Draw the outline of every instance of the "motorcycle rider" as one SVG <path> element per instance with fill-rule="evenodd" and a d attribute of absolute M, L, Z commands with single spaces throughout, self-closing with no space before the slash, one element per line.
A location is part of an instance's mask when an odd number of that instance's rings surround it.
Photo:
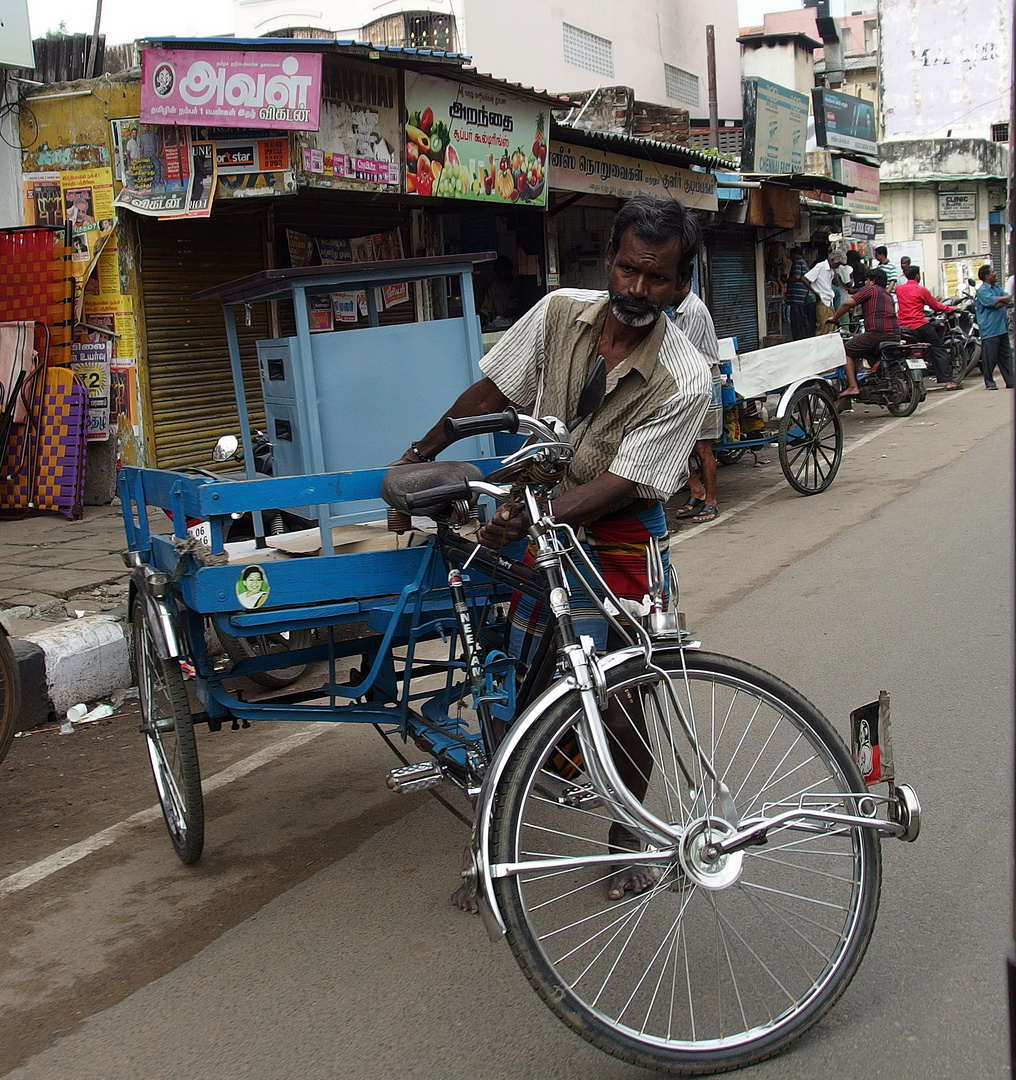
<path fill-rule="evenodd" d="M 868 272 L 867 283 L 852 296 L 843 301 L 827 322 L 835 325 L 847 311 L 860 304 L 865 328 L 863 332 L 854 335 L 843 343 L 846 356 L 844 365 L 848 386 L 839 394 L 840 399 L 858 396 L 859 390 L 856 375 L 856 363 L 858 359 L 878 360 L 878 345 L 884 341 L 900 339 L 900 333 L 892 298 L 886 290 L 887 277 L 883 269 L 877 268 Z"/>
<path fill-rule="evenodd" d="M 925 316 L 925 306 L 937 312 L 951 313 L 957 309 L 940 302 L 920 283 L 920 266 L 909 265 L 904 271 L 906 280 L 897 286 L 895 294 L 898 306 L 898 321 L 906 336 L 912 340 L 927 343 L 930 347 L 929 355 L 937 383 L 950 391 L 960 389 L 960 385 L 952 381 L 949 356 L 938 330 Z"/>

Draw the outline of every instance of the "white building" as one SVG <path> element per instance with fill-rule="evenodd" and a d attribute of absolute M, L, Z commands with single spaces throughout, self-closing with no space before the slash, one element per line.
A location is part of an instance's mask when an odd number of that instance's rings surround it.
<path fill-rule="evenodd" d="M 740 62 L 736 0 L 645 0 L 640 4 L 623 5 L 614 0 L 560 0 L 553 4 L 532 0 L 501 4 L 485 0 L 395 0 L 391 3 L 363 0 L 234 0 L 235 31 L 238 38 L 280 35 L 292 30 L 312 29 L 384 44 L 430 47 L 469 54 L 477 70 L 524 84 L 561 92 L 577 91 L 601 85 L 625 85 L 634 88 L 639 99 L 687 109 L 693 117 L 707 117 L 706 24 L 715 28 L 719 118 L 734 119 L 741 117 Z"/>
<path fill-rule="evenodd" d="M 1009 172 L 1012 0 L 985 0 L 975 5 L 959 0 L 880 0 L 883 141 L 880 145 L 880 177 L 886 242 L 910 245 L 911 258 L 923 266 L 923 279 L 932 291 L 947 294 L 986 260 L 1005 270 L 1007 180 Z"/>

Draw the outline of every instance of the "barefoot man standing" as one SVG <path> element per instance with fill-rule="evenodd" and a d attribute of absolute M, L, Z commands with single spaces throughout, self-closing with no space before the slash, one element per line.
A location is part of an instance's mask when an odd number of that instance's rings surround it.
<path fill-rule="evenodd" d="M 458 417 L 501 411 L 511 403 L 530 415 L 555 415 L 567 425 L 575 452 L 566 478 L 552 494 L 555 519 L 580 528 L 586 547 L 611 589 L 621 598 L 641 601 L 648 590 L 645 551 L 654 537 L 665 550 L 668 535 L 662 505 L 685 482 L 687 463 L 710 399 L 711 377 L 707 363 L 663 313 L 687 280 L 700 242 L 696 221 L 675 199 L 632 198 L 616 215 L 607 251 L 608 291 L 602 292 L 562 289 L 545 296 L 506 333 L 480 364 L 485 376 L 462 393 L 445 416 Z M 616 763 L 627 786 L 639 798 L 645 797 L 651 765 L 636 721 L 607 713 L 605 719 L 617 748 Z M 546 615 L 535 602 L 517 595 L 510 610 L 512 656 L 528 661 L 546 626 Z M 529 524 L 521 510 L 501 507 L 477 535 L 480 543 L 495 550 L 524 536 Z M 642 891 L 655 881 L 648 867 L 628 865 L 618 868 L 607 884 L 611 899 Z M 412 464 L 432 459 L 448 445 L 442 419 L 395 464 Z M 593 637 L 599 650 L 607 648 L 607 623 L 594 613 L 577 613 L 576 628 Z M 610 851 L 638 850 L 638 839 L 616 821 L 606 837 Z M 603 391 L 599 405 L 583 416 L 578 407 L 583 388 L 596 382 Z M 463 887 L 451 899 L 465 910 L 477 910 L 474 893 Z"/>

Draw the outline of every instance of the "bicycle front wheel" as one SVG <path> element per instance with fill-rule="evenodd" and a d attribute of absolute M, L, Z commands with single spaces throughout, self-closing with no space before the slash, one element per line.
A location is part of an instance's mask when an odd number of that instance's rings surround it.
<path fill-rule="evenodd" d="M 646 890 L 610 902 L 606 890 L 616 868 L 603 861 L 614 816 L 608 799 L 594 792 L 575 750 L 574 730 L 581 710 L 575 693 L 558 700 L 525 736 L 507 766 L 494 801 L 489 864 L 515 865 L 494 883 L 495 897 L 506 924 L 508 941 L 523 971 L 553 1011 L 588 1041 L 626 1061 L 683 1075 L 725 1071 L 761 1060 L 781 1051 L 823 1015 L 843 993 L 863 957 L 876 919 L 881 877 L 880 842 L 874 831 L 849 827 L 800 827 L 772 833 L 767 842 L 708 865 L 694 855 L 710 837 L 742 821 L 788 807 L 848 808 L 844 793 L 865 788 L 850 754 L 827 720 L 804 697 L 773 676 L 740 661 L 706 653 L 670 651 L 655 658 L 672 679 L 682 708 L 724 788 L 702 774 L 659 677 L 634 660 L 609 673 L 607 691 L 614 712 L 629 717 L 631 735 L 619 735 L 614 754 L 651 759 L 643 805 L 658 817 L 681 827 L 688 842 L 664 861 L 651 861 Z M 567 868 L 534 865 L 556 857 L 575 861 Z"/>

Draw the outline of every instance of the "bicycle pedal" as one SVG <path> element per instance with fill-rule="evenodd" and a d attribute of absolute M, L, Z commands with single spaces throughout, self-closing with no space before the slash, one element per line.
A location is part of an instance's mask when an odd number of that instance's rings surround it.
<path fill-rule="evenodd" d="M 588 809 L 602 804 L 602 798 L 589 784 L 567 788 L 558 797 L 558 803 L 574 808 Z"/>
<path fill-rule="evenodd" d="M 388 789 L 400 794 L 406 794 L 435 787 L 441 784 L 445 779 L 439 766 L 433 762 L 421 762 L 408 765 L 392 770 L 388 775 L 386 782 Z"/>

